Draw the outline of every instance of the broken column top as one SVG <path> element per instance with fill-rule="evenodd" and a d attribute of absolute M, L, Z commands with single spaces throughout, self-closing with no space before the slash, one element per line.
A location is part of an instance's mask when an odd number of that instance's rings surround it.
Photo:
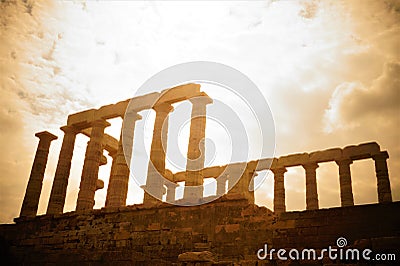
<path fill-rule="evenodd" d="M 47 140 L 51 141 L 57 139 L 58 137 L 54 135 L 47 131 L 41 131 L 43 132 L 39 132 L 34 135 L 39 138 L 40 140 L 44 139 L 42 140 Z"/>

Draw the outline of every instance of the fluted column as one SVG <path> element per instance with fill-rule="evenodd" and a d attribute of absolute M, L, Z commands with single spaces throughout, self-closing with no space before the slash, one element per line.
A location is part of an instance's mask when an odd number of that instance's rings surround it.
<path fill-rule="evenodd" d="M 40 197 L 42 189 L 42 185 L 45 171 L 47 163 L 48 155 L 51 142 L 57 138 L 56 136 L 46 131 L 34 134 L 39 138 L 39 141 L 34 161 L 32 167 L 31 172 L 26 191 L 22 206 L 21 208 L 20 217 L 35 217 L 37 212 Z"/>
<path fill-rule="evenodd" d="M 271 169 L 274 175 L 274 212 L 279 213 L 284 212 L 286 211 L 285 198 L 284 174 L 287 171 L 285 167 L 283 167 L 279 168 Z"/>
<path fill-rule="evenodd" d="M 51 193 L 47 210 L 47 214 L 55 214 L 62 213 L 64 207 L 66 195 L 70 172 L 71 166 L 71 162 L 75 145 L 76 135 L 78 131 L 75 127 L 71 126 L 65 126 L 60 128 L 64 132 L 64 136 L 59 156 L 56 170 L 52 187 Z"/>
<path fill-rule="evenodd" d="M 131 165 L 131 159 L 133 154 L 134 138 L 134 134 L 136 123 L 137 121 L 142 119 L 142 116 L 137 113 L 132 111 L 125 114 L 123 121 L 121 132 L 122 144 L 123 144 L 122 148 L 125 156 L 125 160 L 129 168 Z"/>
<path fill-rule="evenodd" d="M 377 184 L 378 198 L 379 203 L 392 202 L 392 199 L 390 183 L 388 171 L 387 162 L 386 161 L 389 157 L 388 153 L 385 151 L 373 156 L 373 158 L 375 162 L 375 168 L 377 180 Z"/>
<path fill-rule="evenodd" d="M 203 178 L 202 169 L 204 168 L 205 154 L 205 140 L 206 118 L 206 105 L 212 103 L 212 99 L 205 94 L 204 95 L 190 99 L 192 103 L 190 134 L 188 146 L 186 167 L 187 175 L 185 182 L 184 199 L 197 200 L 203 198 Z"/>
<path fill-rule="evenodd" d="M 126 205 L 126 200 L 128 191 L 129 175 L 130 171 L 126 160 L 124 152 L 123 133 L 125 134 L 124 139 L 127 145 L 130 145 L 130 151 L 132 152 L 133 141 L 134 135 L 135 121 L 141 119 L 141 116 L 137 114 L 133 123 L 133 127 L 128 128 L 122 127 L 117 152 L 113 160 L 107 194 L 105 206 L 108 207 L 117 207 Z M 127 158 L 128 160 L 132 157 L 128 155 Z M 122 131 L 125 130 L 125 132 Z"/>
<path fill-rule="evenodd" d="M 226 187 L 227 175 L 223 174 L 221 176 L 217 177 L 216 182 L 217 180 L 217 187 L 216 196 L 218 197 L 224 195 L 226 192 Z"/>
<path fill-rule="evenodd" d="M 92 127 L 90 140 L 87 147 L 80 185 L 76 209 L 77 211 L 82 210 L 92 209 L 95 203 L 94 198 L 98 176 L 99 168 L 101 157 L 103 153 L 103 146 L 102 142 L 104 134 L 104 128 L 110 125 L 110 124 L 104 120 L 97 120 L 92 122 Z"/>
<path fill-rule="evenodd" d="M 115 192 L 110 192 L 115 190 L 114 186 L 112 183 L 112 176 L 114 175 L 117 161 L 117 159 L 116 161 L 118 149 L 117 151 L 108 152 L 108 155 L 112 158 L 112 162 L 110 172 L 109 184 L 108 185 L 106 199 L 105 203 L 105 207 L 111 207 L 110 203 L 110 199 L 111 195 Z"/>
<path fill-rule="evenodd" d="M 154 204 L 162 198 L 163 193 L 164 189 L 163 184 L 163 176 L 165 173 L 165 163 L 167 147 L 168 127 L 168 115 L 173 109 L 172 105 L 164 103 L 153 106 L 153 108 L 156 112 L 156 116 L 154 125 L 152 142 L 150 156 L 150 160 L 148 168 L 148 173 L 145 187 L 147 191 L 145 191 L 143 204 Z M 150 194 L 147 192 L 149 190 Z"/>
<path fill-rule="evenodd" d="M 318 196 L 317 191 L 316 170 L 318 168 L 318 164 L 316 163 L 310 163 L 308 164 L 304 164 L 303 167 L 305 169 L 306 179 L 306 209 L 309 210 L 319 209 Z"/>
<path fill-rule="evenodd" d="M 337 160 L 336 162 L 339 167 L 340 188 L 341 200 L 341 205 L 342 207 L 349 206 L 354 206 L 354 201 L 352 189 L 352 185 L 351 174 L 350 165 L 352 164 L 352 160 L 350 159 L 340 159 L 342 160 Z"/>
<path fill-rule="evenodd" d="M 97 179 L 96 182 L 96 191 L 104 188 L 104 181 L 100 179 Z M 107 164 L 107 157 L 102 154 L 100 158 L 100 161 L 99 166 L 102 166 Z"/>

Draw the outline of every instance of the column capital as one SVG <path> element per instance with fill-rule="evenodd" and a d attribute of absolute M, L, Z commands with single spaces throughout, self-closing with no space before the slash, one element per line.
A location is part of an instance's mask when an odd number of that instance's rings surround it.
<path fill-rule="evenodd" d="M 338 166 L 345 165 L 349 165 L 353 163 L 353 160 L 349 158 L 344 157 L 346 158 L 342 158 L 335 160 L 335 161 Z"/>
<path fill-rule="evenodd" d="M 160 112 L 169 113 L 173 111 L 174 109 L 174 108 L 171 104 L 167 103 L 159 103 L 155 104 L 152 108 L 153 109 L 158 113 Z"/>
<path fill-rule="evenodd" d="M 65 125 L 67 126 L 63 126 L 59 128 L 66 134 L 67 133 L 78 134 L 80 132 L 79 129 L 78 130 L 75 126 L 71 125 Z"/>
<path fill-rule="evenodd" d="M 193 98 L 188 99 L 193 105 L 198 104 L 203 104 L 205 105 L 213 103 L 213 99 L 209 97 L 206 93 L 202 92 L 201 95 L 193 97 Z"/>
<path fill-rule="evenodd" d="M 283 175 L 286 171 L 287 173 L 287 171 L 286 167 L 281 167 L 277 168 L 273 168 L 269 169 L 273 172 L 274 175 Z"/>
<path fill-rule="evenodd" d="M 110 123 L 103 119 L 99 119 L 95 120 L 90 123 L 91 125 L 91 127 L 96 127 L 105 128 L 111 125 Z"/>
<path fill-rule="evenodd" d="M 179 187 L 179 184 L 178 184 L 171 182 L 164 182 L 164 185 L 168 188 L 174 188 Z"/>
<path fill-rule="evenodd" d="M 124 121 L 126 119 L 130 120 L 134 120 L 135 121 L 143 119 L 141 118 L 143 117 L 136 112 L 134 111 L 127 111 L 125 114 L 121 115 L 121 117 Z"/>
<path fill-rule="evenodd" d="M 318 163 L 314 162 L 310 162 L 308 163 L 302 164 L 302 167 L 306 170 L 314 170 L 318 168 L 319 167 Z"/>
<path fill-rule="evenodd" d="M 54 135 L 47 131 L 41 131 L 43 132 L 39 132 L 34 135 L 39 138 L 41 140 L 48 141 L 52 141 L 57 139 L 58 137 Z"/>

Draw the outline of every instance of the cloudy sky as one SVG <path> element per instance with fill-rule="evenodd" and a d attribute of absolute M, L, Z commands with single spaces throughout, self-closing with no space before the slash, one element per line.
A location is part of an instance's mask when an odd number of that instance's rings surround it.
<path fill-rule="evenodd" d="M 0 2 L 0 146 L 0 223 L 8 223 L 19 214 L 37 144 L 34 133 L 47 130 L 60 137 L 51 147 L 38 213 L 45 213 L 63 135 L 59 127 L 66 124 L 68 114 L 128 99 L 152 75 L 172 65 L 195 60 L 219 62 L 233 67 L 245 74 L 256 84 L 269 104 L 276 126 L 276 156 L 375 141 L 391 155 L 388 163 L 394 201 L 400 199 L 400 27 L 400 5 L 398 1 L 381 0 L 321 1 L 161 1 L 8 1 Z M 373 160 L 365 160 L 352 164 L 353 188 L 356 204 L 372 203 L 377 201 Z M 338 172 L 334 163 L 320 165 L 317 171 L 320 207 L 340 206 Z M 288 210 L 301 210 L 305 208 L 304 170 L 297 166 L 286 173 L 287 203 Z M 74 210 L 87 138 L 78 136 L 72 167 L 65 211 Z M 268 177 L 261 188 L 256 191 L 256 204 L 272 207 L 273 181 Z M 131 183 L 128 204 L 137 203 L 140 192 Z M 121 121 L 114 120 L 106 132 L 117 137 Z M 105 189 L 96 193 L 96 209 L 104 205 Z M 107 184 L 109 165 L 101 167 L 100 177 Z"/>

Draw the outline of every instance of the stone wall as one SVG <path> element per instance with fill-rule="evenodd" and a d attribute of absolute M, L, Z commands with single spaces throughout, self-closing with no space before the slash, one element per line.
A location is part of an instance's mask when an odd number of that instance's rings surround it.
<path fill-rule="evenodd" d="M 257 261 L 256 252 L 267 243 L 272 248 L 324 248 L 335 245 L 337 237 L 345 237 L 350 245 L 365 245 L 380 250 L 400 249 L 400 202 L 297 212 L 289 212 L 276 215 L 265 207 L 260 207 L 243 200 L 227 200 L 223 198 L 208 204 L 189 207 L 179 207 L 162 203 L 153 208 L 146 208 L 142 205 L 97 210 L 82 212 L 74 212 L 58 215 L 48 215 L 18 220 L 14 225 L 0 225 L 1 255 L 10 262 L 23 263 L 31 265 L 48 263 L 91 265 L 95 264 L 148 265 L 185 265 L 177 260 L 181 253 L 199 251 L 210 251 L 214 256 L 215 263 L 207 262 L 205 265 L 262 265 L 267 261 Z M 268 262 L 276 265 L 277 261 Z"/>
<path fill-rule="evenodd" d="M 307 247 L 322 248 L 326 248 L 330 245 L 335 246 L 337 238 L 342 237 L 346 238 L 349 245 L 364 239 L 368 241 L 380 238 L 392 239 L 396 238 L 398 242 L 398 248 L 400 248 L 400 202 L 386 204 L 374 204 L 316 210 L 311 211 L 289 212 L 280 214 L 274 227 L 274 232 L 272 242 L 275 248 Z"/>

